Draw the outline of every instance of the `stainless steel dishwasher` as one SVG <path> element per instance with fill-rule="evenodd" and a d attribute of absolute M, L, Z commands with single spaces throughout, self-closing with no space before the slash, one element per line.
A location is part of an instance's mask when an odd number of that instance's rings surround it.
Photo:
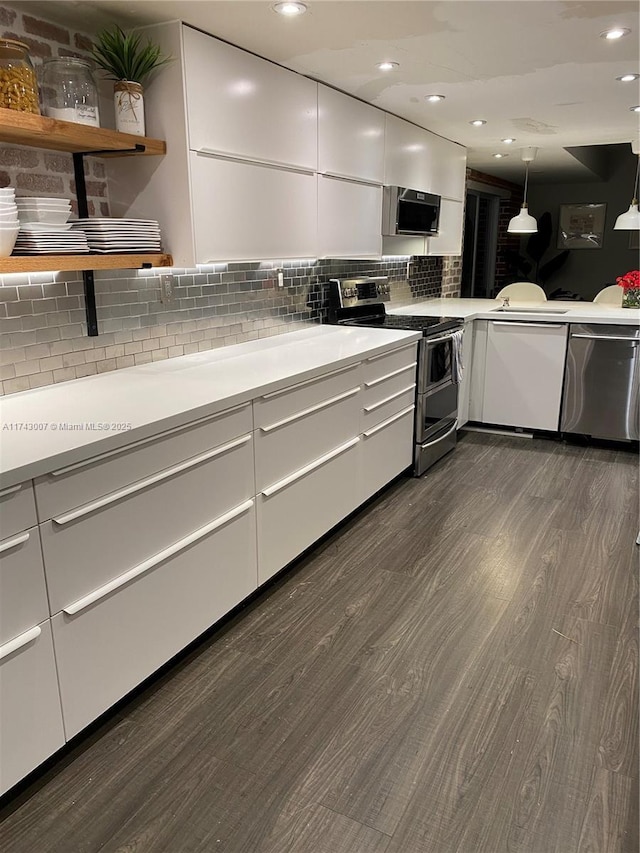
<path fill-rule="evenodd" d="M 640 331 L 639 327 L 620 325 L 585 325 L 571 324 L 565 372 L 561 425 L 561 431 L 614 440 L 638 440 L 640 436 L 639 399 L 640 371 Z"/>

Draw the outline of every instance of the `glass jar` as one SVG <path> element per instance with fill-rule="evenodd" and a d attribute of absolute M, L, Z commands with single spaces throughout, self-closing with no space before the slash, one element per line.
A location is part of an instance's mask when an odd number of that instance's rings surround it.
<path fill-rule="evenodd" d="M 0 107 L 28 113 L 40 114 L 37 81 L 35 72 L 28 53 L 28 46 L 21 42 L 9 39 L 0 38 Z"/>
<path fill-rule="evenodd" d="M 42 100 L 44 115 L 57 119 L 99 127 L 99 113 L 97 88 L 90 63 L 82 59 L 64 57 L 45 60 L 42 73 Z"/>

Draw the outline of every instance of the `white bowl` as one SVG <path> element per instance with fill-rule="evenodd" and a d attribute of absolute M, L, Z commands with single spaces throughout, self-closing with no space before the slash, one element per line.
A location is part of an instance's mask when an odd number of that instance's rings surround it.
<path fill-rule="evenodd" d="M 16 203 L 20 206 L 57 206 L 55 207 L 64 206 L 70 206 L 70 200 L 66 199 L 48 198 L 22 197 L 16 199 Z"/>
<path fill-rule="evenodd" d="M 10 230 L 14 228 L 20 228 L 20 224 L 19 220 L 15 219 L 16 220 L 0 220 L 0 230 Z"/>
<path fill-rule="evenodd" d="M 19 230 L 18 228 L 13 228 L 15 229 L 0 230 L 0 257 L 10 257 L 16 242 Z"/>
<path fill-rule="evenodd" d="M 67 222 L 70 216 L 70 211 L 65 210 L 57 211 L 33 210 L 19 210 L 18 215 L 21 222 L 45 222 L 51 224 L 63 224 Z"/>

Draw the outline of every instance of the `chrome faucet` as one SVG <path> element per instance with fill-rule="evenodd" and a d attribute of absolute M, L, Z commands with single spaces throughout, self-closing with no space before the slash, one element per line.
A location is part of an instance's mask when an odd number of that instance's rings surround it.
<path fill-rule="evenodd" d="M 505 308 L 510 306 L 510 301 L 508 295 L 507 297 L 503 297 L 502 308 Z"/>

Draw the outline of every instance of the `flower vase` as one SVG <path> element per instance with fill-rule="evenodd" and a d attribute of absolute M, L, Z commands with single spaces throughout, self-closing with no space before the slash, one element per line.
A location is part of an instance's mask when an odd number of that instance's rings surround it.
<path fill-rule="evenodd" d="M 117 82 L 114 86 L 114 97 L 116 130 L 122 132 L 143 136 L 145 135 L 144 103 L 143 96 L 143 87 L 137 82 L 123 80 Z"/>
<path fill-rule="evenodd" d="M 622 307 L 629 308 L 640 308 L 640 288 L 626 288 L 623 290 Z"/>

